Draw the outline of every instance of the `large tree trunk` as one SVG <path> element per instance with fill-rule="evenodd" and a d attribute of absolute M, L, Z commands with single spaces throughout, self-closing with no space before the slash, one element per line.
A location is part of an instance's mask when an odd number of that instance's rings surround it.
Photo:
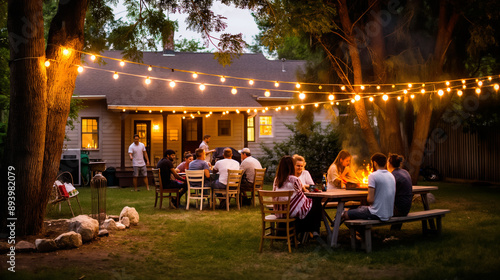
<path fill-rule="evenodd" d="M 352 33 L 353 27 L 350 20 L 347 7 L 346 0 L 339 0 L 338 10 L 344 32 L 349 46 L 348 50 L 352 63 L 352 68 L 354 76 L 354 84 L 359 85 L 363 84 L 362 66 L 359 54 L 359 51 L 356 40 Z M 362 131 L 368 146 L 370 153 L 380 152 L 380 147 L 378 142 L 376 139 L 368 117 L 364 101 L 364 98 L 360 101 L 354 103 L 355 111 Z M 358 90 L 357 88 L 352 90 Z"/>
<path fill-rule="evenodd" d="M 8 218 L 17 218 L 15 232 L 19 236 L 38 232 L 42 229 L 43 221 L 40 216 L 40 201 L 46 201 L 45 194 L 41 190 L 40 185 L 43 169 L 43 156 L 45 141 L 45 132 L 47 109 L 46 96 L 45 49 L 42 7 L 42 1 L 18 0 L 8 0 L 8 28 L 10 44 L 10 81 L 11 86 L 10 97 L 10 109 L 8 127 L 8 136 L 5 148 L 5 157 L 3 162 L 1 195 L 3 202 L 7 200 L 7 184 L 4 184 L 8 166 L 12 166 L 16 178 L 12 181 L 15 185 L 15 208 L 13 212 L 7 212 L 7 204 L 1 203 L 1 232 L 8 230 L 5 226 Z M 14 194 L 9 192 L 9 196 Z"/>

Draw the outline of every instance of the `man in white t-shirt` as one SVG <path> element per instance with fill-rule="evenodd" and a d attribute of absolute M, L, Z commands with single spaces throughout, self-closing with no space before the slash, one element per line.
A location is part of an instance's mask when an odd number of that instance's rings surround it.
<path fill-rule="evenodd" d="M 379 219 L 382 221 L 387 221 L 393 216 L 393 212 L 396 188 L 396 184 L 394 176 L 386 169 L 387 157 L 380 153 L 376 153 L 371 158 L 372 165 L 375 171 L 368 176 L 368 195 L 367 200 L 370 206 L 361 206 L 355 209 L 348 210 L 343 213 L 343 218 L 347 220 L 350 219 Z"/>
<path fill-rule="evenodd" d="M 246 197 L 246 191 L 251 191 L 253 188 L 255 172 L 255 169 L 262 169 L 261 163 L 257 159 L 252 156 L 249 148 L 244 148 L 239 151 L 241 155 L 242 162 L 241 163 L 240 169 L 245 171 L 242 179 L 241 186 L 242 194 Z"/>
<path fill-rule="evenodd" d="M 211 136 L 209 135 L 204 135 L 202 143 L 199 146 L 199 148 L 202 148 L 205 152 L 205 161 L 211 164 L 212 157 L 212 153 L 216 151 L 214 150 L 210 150 L 208 144 L 210 142 Z"/>
<path fill-rule="evenodd" d="M 226 170 L 238 170 L 240 169 L 240 165 L 237 161 L 232 159 L 232 150 L 229 148 L 225 148 L 223 153 L 224 159 L 220 160 L 218 160 L 215 164 L 213 168 L 214 173 L 219 173 L 219 178 L 218 178 L 213 186 L 214 189 L 225 189 L 227 184 L 228 176 L 228 171 Z"/>
<path fill-rule="evenodd" d="M 134 190 L 138 192 L 137 185 L 137 178 L 140 176 L 144 178 L 144 181 L 148 191 L 149 191 L 149 188 L 147 174 L 147 165 L 149 165 L 149 160 L 148 155 L 146 151 L 145 145 L 139 141 L 139 137 L 136 133 L 134 136 L 134 141 L 129 147 L 128 151 L 131 162 L 132 160 L 133 172 L 133 180 Z M 146 162 L 143 160 L 146 159 Z"/>

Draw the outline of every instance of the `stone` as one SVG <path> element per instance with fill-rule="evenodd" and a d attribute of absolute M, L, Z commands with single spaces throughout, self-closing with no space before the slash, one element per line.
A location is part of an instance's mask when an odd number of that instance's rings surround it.
<path fill-rule="evenodd" d="M 108 218 L 112 219 L 116 221 L 119 221 L 120 216 L 118 215 L 108 215 Z"/>
<path fill-rule="evenodd" d="M 66 249 L 77 248 L 81 246 L 82 244 L 82 235 L 73 231 L 69 231 L 71 232 L 64 233 L 60 235 L 54 240 L 59 249 Z"/>
<path fill-rule="evenodd" d="M 35 244 L 37 251 L 42 252 L 49 252 L 57 250 L 58 248 L 54 240 L 52 239 L 36 239 L 35 242 Z"/>
<path fill-rule="evenodd" d="M 36 248 L 35 244 L 31 243 L 32 242 L 24 241 L 25 240 L 18 242 L 15 247 L 17 252 L 31 252 L 35 250 Z"/>
<path fill-rule="evenodd" d="M 133 207 L 131 207 L 125 206 L 121 212 L 120 215 L 120 220 L 124 217 L 128 217 L 130 220 L 130 224 L 135 225 L 137 225 L 139 222 L 139 215 L 135 208 Z"/>
<path fill-rule="evenodd" d="M 99 229 L 99 223 L 97 220 L 90 217 L 86 215 L 80 215 L 69 220 L 69 231 L 73 231 L 80 234 L 83 242 L 88 242 L 94 239 L 98 235 Z"/>
<path fill-rule="evenodd" d="M 112 219 L 107 219 L 103 222 L 102 227 L 103 229 L 107 229 L 109 232 L 109 230 L 113 230 L 117 229 L 116 222 Z"/>
<path fill-rule="evenodd" d="M 119 230 L 125 230 L 126 228 L 127 227 L 123 224 L 119 222 L 116 222 L 116 228 Z"/>
<path fill-rule="evenodd" d="M 105 237 L 109 236 L 109 231 L 105 229 L 101 229 L 98 234 L 99 237 Z"/>
<path fill-rule="evenodd" d="M 121 224 L 125 225 L 126 228 L 129 228 L 130 226 L 130 219 L 127 217 L 123 217 L 120 221 Z"/>

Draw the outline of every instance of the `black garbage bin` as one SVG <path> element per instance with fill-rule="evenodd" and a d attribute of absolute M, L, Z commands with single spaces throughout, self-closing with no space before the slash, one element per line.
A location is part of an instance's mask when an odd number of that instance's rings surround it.
<path fill-rule="evenodd" d="M 108 167 L 105 171 L 102 172 L 102 175 L 106 178 L 107 182 L 107 186 L 117 186 L 118 184 L 116 176 L 116 168 L 112 167 Z"/>

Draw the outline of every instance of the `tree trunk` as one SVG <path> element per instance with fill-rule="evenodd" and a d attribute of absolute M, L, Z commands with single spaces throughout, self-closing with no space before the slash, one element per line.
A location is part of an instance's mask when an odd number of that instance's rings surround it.
<path fill-rule="evenodd" d="M 7 212 L 6 204 L 2 203 L 1 218 L 1 232 L 6 230 L 7 218 L 17 218 L 15 232 L 19 236 L 40 232 L 43 225 L 43 217 L 40 212 L 40 201 L 46 201 L 45 195 L 41 190 L 40 185 L 43 169 L 43 156 L 45 141 L 45 131 L 47 110 L 46 99 L 46 82 L 45 55 L 44 50 L 45 46 L 42 7 L 42 1 L 18 0 L 9 0 L 8 5 L 8 27 L 11 59 L 10 66 L 10 109 L 8 127 L 8 136 L 5 148 L 5 157 L 3 161 L 2 176 L 7 175 L 7 166 L 13 166 L 15 175 L 15 180 L 8 179 L 15 184 L 15 194 L 11 193 L 7 194 L 7 184 L 3 184 L 6 179 L 2 179 L 2 201 L 6 200 L 8 196 L 15 196 L 15 208 L 13 212 Z"/>
<path fill-rule="evenodd" d="M 429 98 L 428 96 L 421 96 L 420 99 L 419 109 L 413 133 L 413 137 L 407 161 L 409 165 L 409 172 L 411 176 L 413 185 L 415 185 L 418 179 L 420 167 L 422 162 L 425 149 L 426 142 L 428 138 L 429 130 L 430 123 L 432 115 L 432 109 Z"/>

